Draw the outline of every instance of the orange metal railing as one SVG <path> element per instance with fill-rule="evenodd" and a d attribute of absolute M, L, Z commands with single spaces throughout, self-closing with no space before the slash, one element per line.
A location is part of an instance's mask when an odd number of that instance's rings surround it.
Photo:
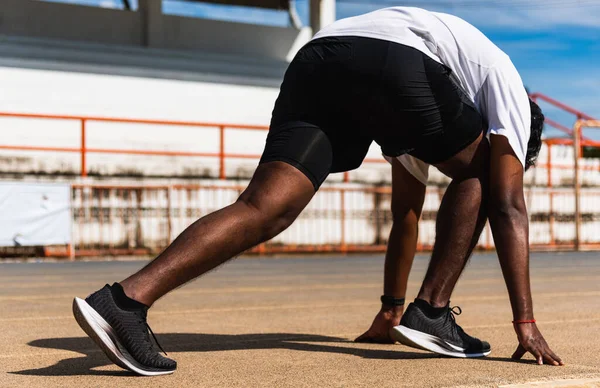
<path fill-rule="evenodd" d="M 19 145 L 0 145 L 0 149 L 30 151 L 46 151 L 79 153 L 81 157 L 80 171 L 83 178 L 88 175 L 86 155 L 92 153 L 143 155 L 215 157 L 219 159 L 219 179 L 225 179 L 225 161 L 226 157 L 235 158 L 259 158 L 261 155 L 247 154 L 225 153 L 225 129 L 259 130 L 266 131 L 269 127 L 257 125 L 249 125 L 184 121 L 162 120 L 133 119 L 87 116 L 55 115 L 0 112 L 0 117 L 24 118 L 58 120 L 72 120 L 80 122 L 80 147 L 54 147 Z M 88 147 L 86 143 L 87 130 L 85 125 L 90 122 L 101 122 L 124 123 L 158 125 L 179 126 L 206 128 L 219 128 L 219 151 L 214 153 L 154 150 L 141 150 L 110 148 L 98 148 Z"/>
<path fill-rule="evenodd" d="M 0 145 L 0 150 L 41 151 L 80 153 L 80 174 L 83 178 L 88 175 L 87 155 L 91 153 L 141 155 L 213 157 L 219 160 L 219 179 L 226 179 L 225 167 L 227 158 L 250 159 L 259 159 L 261 155 L 255 154 L 229 153 L 225 152 L 225 133 L 227 129 L 234 129 L 266 131 L 269 127 L 258 125 L 248 125 L 229 123 L 215 123 L 188 121 L 166 120 L 134 119 L 94 116 L 59 115 L 1 112 L 0 117 L 58 120 L 78 121 L 80 125 L 80 147 L 57 147 L 22 145 Z M 89 147 L 86 140 L 87 134 L 87 126 L 89 122 L 122 123 L 156 125 L 207 128 L 219 128 L 219 137 L 218 152 L 197 152 L 154 150 L 142 150 L 115 148 L 103 148 Z M 534 100 L 541 100 L 576 116 L 577 120 L 593 120 L 593 117 L 540 93 L 534 93 L 529 96 Z M 546 124 L 558 129 L 571 137 L 573 136 L 573 130 L 546 117 Z M 590 140 L 579 133 L 580 147 L 589 146 L 600 147 L 600 142 Z M 549 139 L 545 142 L 550 146 L 559 144 L 566 145 L 572 144 L 572 139 Z M 387 163 L 381 158 L 366 158 L 364 163 Z M 550 156 L 545 165 L 540 163 L 539 167 L 547 167 L 549 176 L 553 167 Z M 349 182 L 349 175 L 347 171 L 344 175 L 344 181 Z M 560 169 L 564 167 L 555 166 Z"/>
<path fill-rule="evenodd" d="M 575 116 L 576 116 L 576 120 L 593 120 L 595 119 L 591 116 L 554 99 L 541 93 L 530 93 L 530 98 L 535 101 L 541 100 L 562 110 Z M 545 119 L 545 124 L 549 125 L 561 131 L 570 136 L 573 134 L 573 130 L 547 117 Z"/>
<path fill-rule="evenodd" d="M 226 158 L 259 159 L 261 154 L 253 154 L 229 153 L 225 152 L 225 133 L 227 129 L 234 129 L 266 131 L 269 127 L 234 124 L 159 120 L 125 119 L 116 118 L 87 116 L 51 115 L 15 113 L 0 112 L 0 117 L 26 118 L 39 119 L 80 121 L 80 147 L 64 147 L 17 145 L 6 145 L 0 144 L 0 150 L 66 152 L 80 154 L 80 175 L 85 178 L 88 173 L 87 154 L 94 153 L 140 155 L 173 156 L 212 157 L 219 159 L 219 179 L 226 179 Z M 126 123 L 157 125 L 182 126 L 202 128 L 218 128 L 219 134 L 218 152 L 200 152 L 153 150 L 143 150 L 116 148 L 105 148 L 89 147 L 86 141 L 87 135 L 87 122 L 101 122 Z M 572 169 L 572 165 L 561 165 L 552 162 L 550 148 L 555 145 L 573 145 L 573 140 L 569 138 L 552 138 L 544 141 L 549 146 L 548 159 L 544 162 L 538 163 L 537 168 L 547 168 L 548 174 L 548 186 L 552 186 L 551 174 L 553 169 Z M 600 147 L 600 142 L 582 138 L 581 146 L 587 146 Z M 383 158 L 365 158 L 364 163 L 380 164 L 387 163 Z M 347 171 L 344 175 L 344 181 L 349 182 L 349 175 Z M 584 170 L 592 170 L 594 167 L 580 166 Z"/>
<path fill-rule="evenodd" d="M 80 147 L 54 147 L 23 145 L 0 145 L 0 149 L 24 151 L 46 151 L 80 153 L 80 173 L 83 178 L 88 174 L 87 162 L 87 155 L 91 153 L 140 155 L 175 156 L 194 156 L 219 158 L 219 179 L 226 179 L 225 166 L 226 158 L 251 159 L 260 159 L 260 154 L 225 153 L 225 130 L 230 129 L 237 129 L 266 131 L 269 127 L 261 125 L 250 125 L 226 123 L 213 123 L 189 121 L 134 119 L 94 116 L 59 115 L 22 113 L 0 112 L 0 117 L 58 120 L 71 120 L 80 122 Z M 86 142 L 87 126 L 89 122 L 121 123 L 159 125 L 205 128 L 219 128 L 219 143 L 218 152 L 198 152 L 124 149 L 116 148 L 99 148 L 89 147 Z M 576 116 L 577 120 L 595 120 L 591 116 L 558 101 L 541 93 L 533 93 L 529 96 L 536 101 L 540 100 Z M 546 124 L 555 128 L 572 137 L 573 130 L 546 117 Z M 585 137 L 580 133 L 581 147 L 587 146 L 600 147 L 600 142 L 591 140 Z M 549 145 L 561 144 L 565 145 L 572 144 L 572 139 L 550 139 L 545 142 Z M 387 163 L 381 158 L 367 158 L 364 163 Z M 344 181 L 349 181 L 349 174 L 344 173 Z M 553 167 L 548 160 L 547 166 Z"/>
<path fill-rule="evenodd" d="M 22 113 L 0 112 L 0 117 L 78 121 L 80 125 L 80 147 L 64 147 L 17 145 L 6 145 L 0 144 L 0 149 L 22 151 L 42 151 L 76 153 L 80 153 L 80 175 L 85 178 L 88 174 L 87 155 L 91 153 L 116 154 L 139 155 L 174 156 L 214 157 L 219 159 L 219 179 L 226 179 L 225 165 L 227 158 L 250 159 L 259 159 L 261 155 L 257 154 L 225 153 L 225 133 L 227 129 L 234 129 L 268 131 L 268 126 L 225 123 L 215 123 L 188 121 L 166 120 L 134 119 L 92 116 L 58 115 Z M 101 148 L 89 147 L 86 140 L 87 134 L 87 125 L 91 122 L 122 123 L 192 127 L 203 128 L 219 128 L 219 141 L 218 152 L 197 152 L 154 150 L 142 150 L 115 148 Z M 387 163 L 382 159 L 366 158 L 364 163 Z M 348 182 L 349 178 L 347 172 L 344 176 L 344 181 Z"/>

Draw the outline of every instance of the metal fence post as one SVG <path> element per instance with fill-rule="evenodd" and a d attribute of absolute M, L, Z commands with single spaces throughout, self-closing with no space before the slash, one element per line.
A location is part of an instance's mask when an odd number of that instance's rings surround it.
<path fill-rule="evenodd" d="M 172 221 L 171 200 L 172 196 L 171 194 L 172 190 L 172 186 L 171 185 L 166 188 L 167 212 L 167 237 L 165 247 L 166 247 L 170 244 L 172 236 Z"/>
<path fill-rule="evenodd" d="M 145 246 L 142 223 L 143 212 L 142 199 L 142 190 L 143 189 L 139 188 L 134 191 L 135 195 L 135 210 L 134 214 L 136 215 L 135 220 L 135 249 L 141 248 L 141 247 Z M 133 204 L 133 197 L 132 199 L 132 206 Z"/>
<path fill-rule="evenodd" d="M 547 185 L 550 189 L 552 186 L 552 158 L 551 154 L 552 146 L 550 143 L 547 143 L 547 153 L 548 151 L 547 158 Z"/>
<path fill-rule="evenodd" d="M 71 215 L 70 216 L 71 227 L 70 230 L 70 242 L 67 246 L 67 251 L 69 258 L 69 260 L 74 261 L 76 256 L 75 249 L 75 243 L 73 227 L 75 223 L 75 212 L 74 199 L 75 197 L 74 193 L 76 189 L 75 189 L 71 183 L 70 188 L 70 198 L 69 203 Z"/>
<path fill-rule="evenodd" d="M 219 161 L 220 165 L 219 174 L 219 179 L 225 179 L 226 176 L 225 171 L 225 135 L 225 130 L 224 126 L 220 126 L 219 129 L 220 142 L 219 144 L 220 148 L 219 153 Z"/>
<path fill-rule="evenodd" d="M 554 211 L 554 192 L 550 190 L 549 194 L 550 204 L 549 209 L 550 213 L 549 222 L 550 242 L 551 246 L 555 246 L 556 244 L 555 234 L 554 227 L 555 220 Z"/>
<path fill-rule="evenodd" d="M 347 250 L 346 237 L 346 230 L 345 223 L 346 219 L 345 208 L 345 191 L 344 189 L 340 189 L 340 197 L 341 203 L 340 201 L 341 211 L 341 233 L 340 250 L 342 253 L 346 253 L 348 249 Z"/>
<path fill-rule="evenodd" d="M 86 178 L 87 174 L 86 153 L 86 121 L 85 119 L 81 119 L 81 176 Z"/>
<path fill-rule="evenodd" d="M 579 160 L 580 154 L 581 122 L 578 120 L 575 124 L 573 132 L 574 139 L 573 143 L 574 151 L 574 184 L 575 206 L 575 236 L 574 249 L 579 252 L 580 248 L 580 229 L 581 225 L 580 212 L 580 193 Z"/>

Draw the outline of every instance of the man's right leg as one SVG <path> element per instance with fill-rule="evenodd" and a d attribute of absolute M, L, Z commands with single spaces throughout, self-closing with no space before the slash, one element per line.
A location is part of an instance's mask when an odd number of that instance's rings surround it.
<path fill-rule="evenodd" d="M 74 298 L 73 311 L 78 324 L 100 347 L 115 364 L 142 375 L 156 375 L 172 373 L 176 370 L 176 362 L 159 354 L 149 335 L 149 328 L 146 322 L 147 310 L 157 299 L 179 286 L 205 273 L 247 249 L 274 237 L 289 226 L 309 202 L 320 185 L 328 175 L 332 164 L 332 148 L 326 135 L 317 127 L 291 126 L 270 133 L 263 157 L 248 187 L 234 204 L 201 218 L 189 227 L 157 258 L 141 270 L 121 282 L 106 286 L 84 299 Z"/>
<path fill-rule="evenodd" d="M 315 190 L 311 181 L 300 171 L 287 163 L 275 161 L 259 165 L 248 187 L 235 203 L 200 219 L 191 225 L 175 239 L 171 245 L 154 260 L 141 270 L 121 282 L 125 294 L 131 298 L 148 306 L 170 291 L 191 280 L 207 272 L 242 252 L 279 234 L 291 224 L 313 197 Z"/>
<path fill-rule="evenodd" d="M 74 298 L 73 311 L 77 322 L 115 364 L 142 375 L 158 375 L 172 373 L 176 370 L 176 362 L 159 354 L 150 337 L 146 319 L 148 308 L 159 298 L 175 288 L 223 263 L 241 252 L 273 237 L 288 227 L 309 202 L 315 192 L 315 186 L 301 171 L 289 164 L 279 161 L 273 161 L 259 165 L 248 187 L 234 204 L 201 218 L 189 227 L 160 255 L 148 265 L 119 284 L 108 285 L 84 299 Z"/>

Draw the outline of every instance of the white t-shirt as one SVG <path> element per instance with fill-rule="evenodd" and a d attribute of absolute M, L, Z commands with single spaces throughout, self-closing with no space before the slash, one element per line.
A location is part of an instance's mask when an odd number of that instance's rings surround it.
<path fill-rule="evenodd" d="M 327 26 L 316 34 L 314 39 L 331 36 L 361 36 L 391 41 L 415 48 L 451 69 L 455 77 L 488 124 L 487 135 L 494 134 L 505 136 L 520 161 L 524 166 L 528 142 L 530 134 L 531 118 L 529 100 L 521 78 L 509 57 L 476 28 L 462 19 L 448 14 L 432 12 L 423 9 L 411 7 L 391 7 L 358 16 L 339 20 Z M 404 155 L 398 158 L 418 180 L 425 170 L 425 184 L 427 180 L 427 167 L 421 166 L 418 171 L 407 166 L 427 165 L 408 155 Z"/>

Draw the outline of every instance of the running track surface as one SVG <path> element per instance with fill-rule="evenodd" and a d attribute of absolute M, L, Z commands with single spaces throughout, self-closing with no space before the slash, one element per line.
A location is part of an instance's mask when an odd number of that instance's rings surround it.
<path fill-rule="evenodd" d="M 468 332 L 491 342 L 492 354 L 487 358 L 470 360 L 445 358 L 399 345 L 356 344 L 351 341 L 369 326 L 379 307 L 378 299 L 381 294 L 383 256 L 267 258 L 241 258 L 161 299 L 149 312 L 149 322 L 168 354 L 178 361 L 179 369 L 174 375 L 148 378 L 137 377 L 111 364 L 105 356 L 79 328 L 71 315 L 71 301 L 74 296 L 83 297 L 106 283 L 120 280 L 143 265 L 145 261 L 128 261 L 32 263 L 0 263 L 0 387 L 50 387 L 59 386 L 94 387 L 147 387 L 151 386 L 192 387 L 308 387 L 495 386 L 537 382 L 526 386 L 600 386 L 600 255 L 596 253 L 535 253 L 532 258 L 532 276 L 536 318 L 551 347 L 568 363 L 565 367 L 536 366 L 530 356 L 523 362 L 514 362 L 509 359 L 517 344 L 511 323 L 511 313 L 497 258 L 492 254 L 478 254 L 472 259 L 453 296 L 452 303 L 462 307 L 463 313 L 457 320 Z M 427 256 L 418 256 L 415 262 L 409 286 L 409 299 L 417 292 L 427 264 Z M 549 381 L 575 379 L 561 383 Z"/>

